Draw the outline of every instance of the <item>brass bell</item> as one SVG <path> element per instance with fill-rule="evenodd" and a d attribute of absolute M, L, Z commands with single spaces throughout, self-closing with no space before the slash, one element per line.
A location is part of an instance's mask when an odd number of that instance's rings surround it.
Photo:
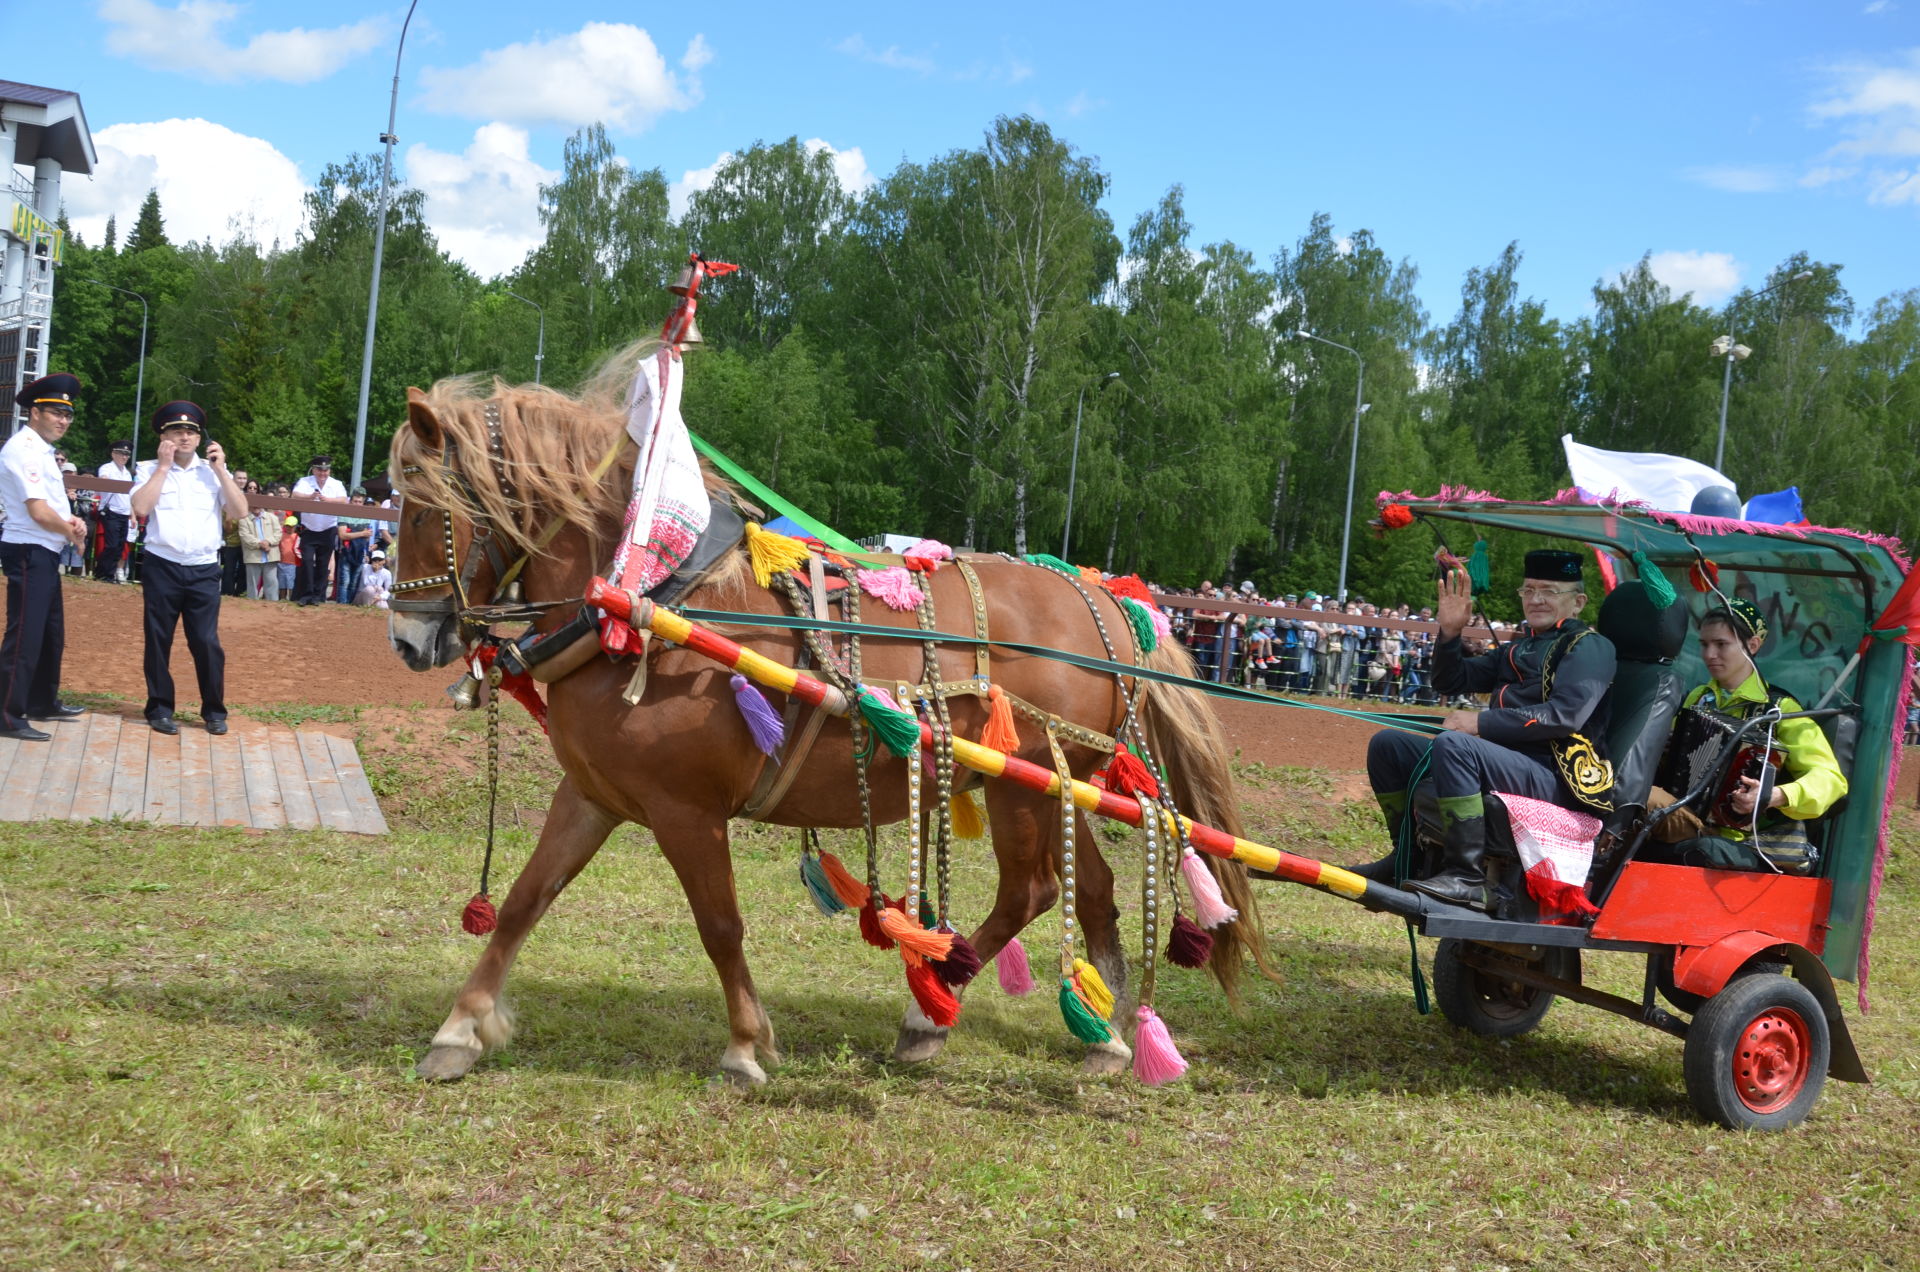
<path fill-rule="evenodd" d="M 699 333 L 695 319 L 690 316 L 687 321 L 685 328 L 678 341 L 681 345 L 700 344 L 705 342 L 703 336 Z"/>
<path fill-rule="evenodd" d="M 500 590 L 499 598 L 503 603 L 520 604 L 523 598 L 522 585 L 520 579 L 516 578 L 511 580 Z"/>
<path fill-rule="evenodd" d="M 451 699 L 455 710 L 470 710 L 476 708 L 480 701 L 481 681 L 469 671 L 456 682 L 445 690 L 446 695 Z"/>
<path fill-rule="evenodd" d="M 668 289 L 671 293 L 682 296 L 686 296 L 692 293 L 695 287 L 695 267 L 690 263 L 682 268 Z"/>

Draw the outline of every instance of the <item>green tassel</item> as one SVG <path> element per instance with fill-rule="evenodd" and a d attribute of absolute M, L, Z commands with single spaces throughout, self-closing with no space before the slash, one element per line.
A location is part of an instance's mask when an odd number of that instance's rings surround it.
<path fill-rule="evenodd" d="M 1081 1041 L 1093 1044 L 1109 1042 L 1114 1037 L 1108 1024 L 1092 1013 L 1075 992 L 1070 979 L 1063 977 L 1059 999 L 1060 1010 L 1070 1032 Z"/>
<path fill-rule="evenodd" d="M 1474 596 L 1484 595 L 1490 588 L 1490 565 L 1487 540 L 1481 539 L 1476 541 L 1467 564 L 1467 570 Z"/>
<path fill-rule="evenodd" d="M 1157 636 L 1150 615 L 1141 603 L 1131 598 L 1120 598 L 1121 606 L 1132 628 L 1138 648 L 1144 653 L 1153 653 L 1157 647 Z"/>
<path fill-rule="evenodd" d="M 801 881 L 813 903 L 823 916 L 831 917 L 847 909 L 834 891 L 821 863 L 811 852 L 803 852 L 799 868 Z"/>
<path fill-rule="evenodd" d="M 858 704 L 862 716 L 874 734 L 894 755 L 904 758 L 916 755 L 920 745 L 920 726 L 914 716 L 887 706 L 870 691 L 863 691 L 859 697 Z"/>
<path fill-rule="evenodd" d="M 1657 609 L 1664 610 L 1673 604 L 1677 598 L 1676 591 L 1658 567 L 1640 549 L 1630 553 L 1648 597 Z"/>
<path fill-rule="evenodd" d="M 937 917 L 928 897 L 923 893 L 919 899 L 918 916 L 923 928 L 933 930 L 937 928 Z"/>
<path fill-rule="evenodd" d="M 1067 562 L 1057 557 L 1043 553 L 1027 554 L 1024 559 L 1029 563 L 1052 569 L 1074 578 L 1080 578 L 1079 571 Z"/>

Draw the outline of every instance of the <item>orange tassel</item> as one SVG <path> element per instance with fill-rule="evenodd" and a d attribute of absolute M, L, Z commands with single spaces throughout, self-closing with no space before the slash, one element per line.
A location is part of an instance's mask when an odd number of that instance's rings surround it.
<path fill-rule="evenodd" d="M 869 898 L 869 888 L 853 876 L 839 859 L 830 852 L 822 851 L 818 855 L 821 866 L 836 897 L 849 908 L 859 909 Z"/>
<path fill-rule="evenodd" d="M 944 960 L 950 952 L 953 944 L 953 933 L 926 929 L 901 911 L 889 906 L 879 911 L 877 917 L 882 932 L 905 951 L 926 959 Z"/>
<path fill-rule="evenodd" d="M 981 734 L 980 745 L 1005 754 L 1016 754 L 1021 745 L 1010 702 L 1001 688 L 997 685 L 990 688 L 988 721 Z"/>

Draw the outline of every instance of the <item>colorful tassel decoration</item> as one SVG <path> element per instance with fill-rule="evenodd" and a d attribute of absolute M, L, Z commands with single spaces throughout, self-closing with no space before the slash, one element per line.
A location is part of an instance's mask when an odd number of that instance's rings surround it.
<path fill-rule="evenodd" d="M 792 537 L 765 530 L 759 523 L 749 522 L 746 527 L 747 545 L 756 582 L 763 588 L 769 587 L 774 576 L 794 569 L 806 563 L 810 554 L 807 545 Z"/>
<path fill-rule="evenodd" d="M 1114 576 L 1103 581 L 1102 586 L 1117 598 L 1127 598 L 1151 605 L 1151 595 L 1144 581 L 1137 575 Z"/>
<path fill-rule="evenodd" d="M 904 758 L 914 755 L 920 748 L 920 726 L 915 717 L 894 706 L 890 696 L 883 691 L 869 688 L 859 694 L 858 703 L 862 716 L 884 746 L 896 756 Z"/>
<path fill-rule="evenodd" d="M 867 885 L 854 877 L 837 857 L 830 852 L 823 851 L 818 854 L 818 862 L 834 893 L 845 908 L 860 908 L 870 899 L 870 890 Z"/>
<path fill-rule="evenodd" d="M 955 835 L 963 839 L 977 840 L 984 837 L 986 829 L 980 806 L 974 793 L 969 791 L 954 794 L 949 803 L 951 823 Z"/>
<path fill-rule="evenodd" d="M 996 685 L 990 688 L 988 721 L 981 734 L 980 745 L 1007 754 L 1016 754 L 1021 745 L 1010 702 L 1001 688 Z"/>
<path fill-rule="evenodd" d="M 1102 1019 L 1110 1019 L 1114 1004 L 1114 996 L 1095 967 L 1085 960 L 1075 959 L 1072 964 L 1072 981 L 1077 992 L 1090 1011 Z"/>
<path fill-rule="evenodd" d="M 1148 607 L 1137 601 L 1122 597 L 1119 604 L 1130 624 L 1137 644 L 1143 653 L 1153 653 L 1158 646 L 1158 637 Z"/>
<path fill-rule="evenodd" d="M 904 950 L 921 957 L 937 961 L 946 958 L 951 951 L 953 938 L 951 934 L 925 928 L 913 919 L 909 918 L 900 907 L 891 901 L 885 908 L 877 912 L 877 922 L 882 932 Z"/>
<path fill-rule="evenodd" d="M 491 933 L 497 927 L 497 914 L 495 908 L 484 891 L 470 899 L 463 911 L 461 922 L 462 929 L 471 935 L 482 936 Z"/>
<path fill-rule="evenodd" d="M 928 538 L 917 542 L 905 551 L 904 556 L 937 562 L 952 559 L 955 553 L 951 547 L 939 541 Z"/>
<path fill-rule="evenodd" d="M 858 912 L 858 923 L 862 938 L 870 945 L 883 950 L 895 949 L 895 942 L 887 933 L 883 926 L 879 911 L 875 907 L 874 900 L 870 896 L 861 906 Z M 881 909 L 891 909 L 892 904 L 889 900 Z"/>
<path fill-rule="evenodd" d="M 1149 605 L 1148 612 L 1158 640 L 1165 640 L 1171 638 L 1172 632 L 1171 620 L 1162 609 L 1155 605 Z"/>
<path fill-rule="evenodd" d="M 1487 541 L 1483 539 L 1476 541 L 1466 565 L 1473 595 L 1478 596 L 1487 592 L 1490 588 L 1490 564 Z"/>
<path fill-rule="evenodd" d="M 1104 781 L 1108 790 L 1120 795 L 1153 799 L 1160 795 L 1159 784 L 1143 761 L 1122 743 L 1117 745 L 1115 755 L 1106 767 Z"/>
<path fill-rule="evenodd" d="M 1204 929 L 1211 929 L 1236 920 L 1239 913 L 1225 902 L 1217 882 L 1205 864 L 1190 846 L 1185 851 L 1180 864 L 1181 873 L 1193 903 L 1195 921 Z"/>
<path fill-rule="evenodd" d="M 837 895 L 828 876 L 817 858 L 811 853 L 803 852 L 800 859 L 799 872 L 802 885 L 818 911 L 825 917 L 831 917 L 843 912 L 848 908 Z"/>
<path fill-rule="evenodd" d="M 1077 992 L 1071 978 L 1063 977 L 1058 998 L 1059 1008 L 1066 1026 L 1073 1035 L 1083 1041 L 1092 1044 L 1104 1043 L 1112 1040 L 1113 1034 L 1108 1024 L 1090 1011 Z"/>
<path fill-rule="evenodd" d="M 1689 578 L 1692 588 L 1697 592 L 1704 593 L 1717 590 L 1719 586 L 1719 566 L 1711 560 L 1697 561 L 1689 569 Z"/>
<path fill-rule="evenodd" d="M 1204 967 L 1212 952 L 1213 937 L 1183 914 L 1176 914 L 1169 937 L 1165 957 L 1175 965 L 1190 969 Z"/>
<path fill-rule="evenodd" d="M 1043 553 L 1027 554 L 1024 558 L 1028 563 L 1051 569 L 1073 578 L 1079 578 L 1079 571 L 1069 563 L 1058 557 Z"/>
<path fill-rule="evenodd" d="M 923 928 L 931 930 L 939 928 L 938 919 L 929 897 L 924 893 L 920 896 L 918 917 Z"/>
<path fill-rule="evenodd" d="M 1388 529 L 1402 528 L 1413 523 L 1414 516 L 1411 510 L 1402 504 L 1390 503 L 1381 510 L 1380 523 Z"/>
<path fill-rule="evenodd" d="M 1146 1085 L 1157 1086 L 1181 1077 L 1189 1066 L 1176 1049 L 1166 1026 L 1150 1006 L 1142 1005 L 1137 1010 L 1138 1025 L 1134 1045 L 1134 1071 L 1137 1078 Z"/>
<path fill-rule="evenodd" d="M 881 601 L 895 611 L 911 611 L 921 604 L 925 595 L 914 582 L 911 575 L 905 568 L 895 566 L 880 570 L 862 571 L 859 575 L 859 587 L 869 595 Z"/>
<path fill-rule="evenodd" d="M 1011 996 L 1025 996 L 1036 987 L 1031 975 L 1029 960 L 1022 944 L 1016 936 L 1009 939 L 995 959 L 998 980 L 1002 991 Z"/>
<path fill-rule="evenodd" d="M 784 741 L 784 724 L 780 715 L 773 709 L 759 689 L 742 674 L 736 673 L 729 678 L 737 707 L 747 724 L 755 746 L 767 756 L 775 755 Z"/>
<path fill-rule="evenodd" d="M 909 957 L 906 966 L 906 978 L 910 992 L 923 1015 L 936 1026 L 949 1029 L 957 1022 L 960 1006 L 958 1000 L 937 974 L 937 967 L 917 958 Z"/>
<path fill-rule="evenodd" d="M 1649 559 L 1643 551 L 1636 550 L 1630 555 L 1647 595 L 1657 609 L 1665 610 L 1677 600 L 1677 593 L 1658 566 Z"/>
<path fill-rule="evenodd" d="M 966 985 L 982 970 L 983 964 L 979 954 L 965 937 L 949 925 L 942 925 L 939 930 L 952 936 L 952 944 L 947 958 L 931 965 L 934 973 L 943 983 L 956 988 Z"/>

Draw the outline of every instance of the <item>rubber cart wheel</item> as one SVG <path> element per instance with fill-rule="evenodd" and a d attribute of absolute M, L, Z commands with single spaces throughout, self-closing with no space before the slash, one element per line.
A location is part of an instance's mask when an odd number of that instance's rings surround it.
<path fill-rule="evenodd" d="M 1695 1109 L 1704 1117 L 1731 1129 L 1773 1131 L 1791 1128 L 1805 1119 L 1823 1089 L 1830 1061 L 1830 1030 L 1822 1005 L 1803 985 L 1782 975 L 1767 973 L 1741 976 L 1705 1003 L 1693 1017 L 1684 1049 L 1684 1071 L 1687 1090 Z"/>
<path fill-rule="evenodd" d="M 1445 1018 L 1456 1027 L 1481 1036 L 1499 1038 L 1517 1036 L 1535 1028 L 1554 1002 L 1557 995 L 1468 966 L 1461 956 L 1466 944 L 1456 938 L 1442 938 L 1434 954 L 1433 979 L 1434 998 Z M 1535 966 L 1560 979 L 1578 980 L 1578 951 L 1552 947 Z"/>

